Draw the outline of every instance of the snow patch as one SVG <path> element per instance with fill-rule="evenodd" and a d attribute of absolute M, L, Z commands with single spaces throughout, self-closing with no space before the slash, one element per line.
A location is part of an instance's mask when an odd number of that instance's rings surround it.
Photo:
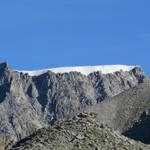
<path fill-rule="evenodd" d="M 73 67 L 69 67 L 53 68 L 41 70 L 29 71 L 20 71 L 16 70 L 19 72 L 23 72 L 21 73 L 27 74 L 31 76 L 38 76 L 45 73 L 49 71 L 51 71 L 55 73 L 66 73 L 75 72 L 79 72 L 84 75 L 89 75 L 90 73 L 99 71 L 103 74 L 107 74 L 112 73 L 119 71 L 129 71 L 133 69 L 134 67 L 135 69 L 135 66 L 119 65 L 106 65 L 102 66 L 83 66 Z"/>

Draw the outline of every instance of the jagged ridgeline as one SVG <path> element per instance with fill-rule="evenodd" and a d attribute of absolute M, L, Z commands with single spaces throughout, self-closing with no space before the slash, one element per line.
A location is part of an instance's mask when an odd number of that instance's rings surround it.
<path fill-rule="evenodd" d="M 107 98 L 116 96 L 126 90 L 134 87 L 148 80 L 143 71 L 141 67 L 120 66 L 116 66 L 106 67 L 102 67 L 103 69 L 99 67 L 94 68 L 92 73 L 91 69 L 82 67 L 82 69 L 78 67 L 79 73 L 76 69 L 70 70 L 65 72 L 65 69 L 60 71 L 52 69 L 53 70 L 46 70 L 38 72 L 26 72 L 16 71 L 11 68 L 7 63 L 2 63 L 0 66 L 0 130 L 4 136 L 6 141 L 12 140 L 17 141 L 31 134 L 37 130 L 50 124 L 61 118 L 68 118 L 75 114 L 83 108 L 90 106 L 96 105 Z M 110 70 L 113 68 L 112 73 Z"/>

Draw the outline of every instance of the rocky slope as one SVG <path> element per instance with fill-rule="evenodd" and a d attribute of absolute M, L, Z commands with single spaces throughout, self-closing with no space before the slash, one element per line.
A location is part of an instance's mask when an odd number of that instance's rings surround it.
<path fill-rule="evenodd" d="M 110 128 L 104 126 L 98 122 L 95 121 L 95 116 L 97 115 L 93 113 L 89 114 L 82 113 L 72 119 L 64 121 L 61 121 L 57 123 L 52 127 L 40 129 L 39 131 L 32 135 L 26 138 L 19 142 L 10 149 L 15 150 L 66 150 L 146 150 L 150 149 L 150 147 L 139 142 L 136 142 L 125 137 L 114 131 Z"/>
<path fill-rule="evenodd" d="M 136 87 L 128 90 L 110 99 L 106 100 L 100 104 L 98 104 L 89 108 L 88 107 L 88 111 L 92 111 L 96 113 L 98 113 L 98 120 L 103 123 L 106 124 L 112 128 L 121 132 L 125 135 L 136 140 L 139 140 L 145 143 L 150 143 L 150 132 L 149 128 L 150 124 L 150 82 L 148 81 Z"/>
<path fill-rule="evenodd" d="M 112 97 L 130 88 L 132 88 L 146 81 L 147 78 L 140 67 L 136 67 L 129 71 L 119 71 L 112 74 L 103 74 L 100 72 L 94 72 L 86 76 L 78 72 L 62 73 L 56 73 L 49 71 L 42 74 L 38 76 L 31 76 L 27 74 L 12 70 L 7 63 L 2 63 L 0 66 L 0 126 L 0 130 L 6 139 L 6 141 L 19 140 L 31 134 L 38 129 L 48 125 L 49 124 L 60 118 L 69 117 L 84 107 L 94 105 L 100 102 L 109 97 Z"/>

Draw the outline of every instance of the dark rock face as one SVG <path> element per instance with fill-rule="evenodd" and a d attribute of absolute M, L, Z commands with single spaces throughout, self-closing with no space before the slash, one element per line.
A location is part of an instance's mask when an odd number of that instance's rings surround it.
<path fill-rule="evenodd" d="M 139 120 L 133 124 L 134 125 L 122 134 L 132 139 L 143 142 L 143 143 L 150 144 L 150 128 L 149 130 L 150 126 L 150 113 L 148 109 L 147 111 L 143 112 L 139 118 Z"/>
<path fill-rule="evenodd" d="M 80 114 L 77 116 L 71 119 L 57 122 L 53 127 L 45 128 L 41 129 L 35 133 L 15 144 L 11 149 L 14 150 L 80 150 L 112 150 L 149 150 L 150 148 L 149 146 L 141 143 L 130 140 L 121 135 L 117 132 L 113 131 L 112 129 L 105 126 L 95 121 L 95 118 L 96 114 L 91 113 L 89 114 Z"/>
<path fill-rule="evenodd" d="M 136 86 L 148 80 L 144 74 L 141 68 L 138 67 L 128 72 L 124 72 L 120 71 L 113 74 L 102 74 L 99 72 L 94 72 L 87 76 L 80 74 L 82 73 L 75 72 L 59 74 L 56 74 L 50 71 L 46 73 L 39 76 L 32 76 L 14 71 L 5 63 L 0 64 L 0 126 L 0 131 L 2 132 L 6 139 L 12 139 L 19 140 L 29 135 L 38 129 L 48 125 L 58 119 L 66 117 L 67 118 L 71 116 L 77 112 L 82 108 L 93 105 L 95 105 L 109 97 L 113 97 L 124 91 L 128 89 Z"/>

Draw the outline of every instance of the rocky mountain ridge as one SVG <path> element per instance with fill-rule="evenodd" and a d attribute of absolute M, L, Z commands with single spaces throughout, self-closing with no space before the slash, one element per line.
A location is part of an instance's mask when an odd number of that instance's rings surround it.
<path fill-rule="evenodd" d="M 148 80 L 141 67 L 134 67 L 131 71 L 119 71 L 112 74 L 103 74 L 100 72 L 94 72 L 86 76 L 78 72 L 73 72 L 60 74 L 49 71 L 41 75 L 37 76 L 30 76 L 26 74 L 15 71 L 9 67 L 8 63 L 2 63 L 0 66 L 0 125 L 0 129 L 1 133 L 5 136 L 6 141 L 10 141 L 7 139 L 13 139 L 17 141 L 31 134 L 35 131 L 54 122 L 59 119 L 64 118 L 68 118 L 70 117 L 85 107 L 95 105 L 108 98 L 109 97 L 113 97 L 128 89 L 132 88 Z"/>

